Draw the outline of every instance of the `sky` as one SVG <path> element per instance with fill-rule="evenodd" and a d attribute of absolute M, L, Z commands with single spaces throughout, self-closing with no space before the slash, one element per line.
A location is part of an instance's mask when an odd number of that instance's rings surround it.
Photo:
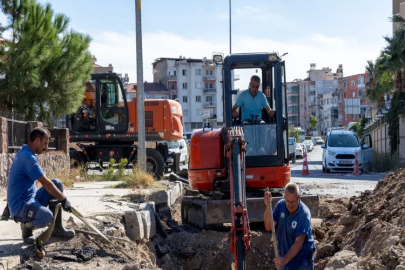
<path fill-rule="evenodd" d="M 286 62 L 287 82 L 298 78 L 305 79 L 311 63 L 316 63 L 316 68 L 329 67 L 335 72 L 339 64 L 343 64 L 344 76 L 363 73 L 368 60 L 375 60 L 382 48 L 386 45 L 383 36 L 392 36 L 392 23 L 388 20 L 392 15 L 392 0 L 252 0 L 248 1 L 232 0 L 232 53 L 269 52 L 289 53 L 283 58 Z M 229 0 L 148 0 L 142 0 L 143 80 L 152 82 L 152 63 L 156 58 L 186 56 L 186 58 L 211 58 L 213 52 L 221 52 L 226 55 L 230 53 L 229 38 Z M 90 35 L 92 39 L 90 51 L 98 59 L 97 63 L 103 66 L 113 65 L 115 73 L 129 73 L 130 82 L 136 82 L 136 45 L 135 22 L 135 0 L 36 0 L 44 4 L 50 3 L 56 13 L 63 13 L 70 18 L 70 27 L 76 31 Z M 240 83 L 247 86 L 248 78 L 241 78 Z M 5 17 L 1 14 L 0 22 L 5 23 Z"/>

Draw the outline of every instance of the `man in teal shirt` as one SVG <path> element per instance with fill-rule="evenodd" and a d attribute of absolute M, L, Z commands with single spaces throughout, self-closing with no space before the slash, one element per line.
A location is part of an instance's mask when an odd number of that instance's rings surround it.
<path fill-rule="evenodd" d="M 274 111 L 271 109 L 263 92 L 259 91 L 258 90 L 260 86 L 260 78 L 254 74 L 251 78 L 249 85 L 249 89 L 242 92 L 239 96 L 236 102 L 232 108 L 232 114 L 235 119 L 239 116 L 237 110 L 240 106 L 242 110 L 242 116 L 241 123 L 244 124 L 254 123 L 257 120 L 258 123 L 262 122 L 261 120 L 262 112 L 262 108 L 265 108 L 270 117 L 274 117 Z M 254 119 L 250 116 L 253 115 Z M 255 118 L 258 114 L 257 119 Z"/>

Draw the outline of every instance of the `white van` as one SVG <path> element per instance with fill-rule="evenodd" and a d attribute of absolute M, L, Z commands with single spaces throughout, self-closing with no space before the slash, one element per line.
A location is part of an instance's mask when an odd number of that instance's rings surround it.
<path fill-rule="evenodd" d="M 366 166 L 372 164 L 372 159 L 373 149 L 371 143 L 371 138 L 370 134 L 365 134 L 360 142 L 356 134 L 351 131 L 340 130 L 338 131 L 332 131 L 327 134 L 325 143 L 321 147 L 323 148 L 322 163 L 323 172 L 328 173 L 332 171 L 350 171 L 354 170 L 355 156 L 357 152 L 357 157 L 359 169 L 362 170 Z"/>
<path fill-rule="evenodd" d="M 185 140 L 183 139 L 176 141 L 166 141 L 162 142 L 165 143 L 168 145 L 169 155 L 174 152 L 175 153 L 181 153 L 180 159 L 180 163 L 186 164 L 188 160 L 188 155 L 187 144 Z M 173 160 L 170 156 L 166 161 L 167 164 L 173 163 Z"/>

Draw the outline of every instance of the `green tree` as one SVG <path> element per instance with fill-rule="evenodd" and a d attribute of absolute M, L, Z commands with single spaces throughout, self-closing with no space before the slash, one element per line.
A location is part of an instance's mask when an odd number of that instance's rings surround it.
<path fill-rule="evenodd" d="M 311 115 L 310 114 L 309 124 L 311 129 L 314 130 L 315 130 L 318 124 L 318 120 L 315 116 Z"/>
<path fill-rule="evenodd" d="M 300 136 L 301 134 L 299 130 L 294 127 L 294 125 L 293 125 L 289 128 L 288 133 L 289 137 L 294 138 L 295 138 L 297 142 L 301 142 L 301 138 Z"/>
<path fill-rule="evenodd" d="M 24 114 L 27 120 L 31 120 L 37 117 L 45 121 L 49 120 L 50 115 L 57 116 L 73 113 L 79 106 L 83 98 L 84 84 L 90 77 L 92 70 L 92 58 L 88 49 L 91 39 L 88 35 L 81 34 L 69 29 L 69 18 L 62 14 L 55 14 L 50 4 L 42 5 L 33 0 L 1 0 L 2 12 L 8 17 L 8 24 L 0 29 L 2 35 L 6 29 L 11 32 L 11 39 L 5 41 L 0 47 L 0 74 L 2 74 L 0 81 L 0 105 L 9 109 L 13 108 L 17 113 Z"/>
<path fill-rule="evenodd" d="M 390 146 L 392 155 L 398 150 L 399 138 L 399 124 L 398 113 L 403 113 L 400 105 L 405 102 L 405 19 L 400 16 L 395 16 L 390 20 L 393 22 L 399 23 L 399 28 L 395 32 L 393 37 L 384 37 L 384 38 L 388 45 L 384 48 L 375 62 L 369 61 L 366 68 L 370 75 L 370 80 L 367 84 L 367 96 L 372 100 L 377 101 L 379 108 L 385 108 L 385 102 L 384 95 L 388 93 L 393 95 L 388 119 L 389 129 L 388 133 L 390 138 Z"/>

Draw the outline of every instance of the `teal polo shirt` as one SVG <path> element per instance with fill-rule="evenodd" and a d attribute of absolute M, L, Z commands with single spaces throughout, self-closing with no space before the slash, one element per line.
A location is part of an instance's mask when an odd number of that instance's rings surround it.
<path fill-rule="evenodd" d="M 249 89 L 247 89 L 240 94 L 236 102 L 236 105 L 242 109 L 242 122 L 246 120 L 252 119 L 250 115 L 254 115 L 259 114 L 258 118 L 259 122 L 261 120 L 262 112 L 261 114 L 263 108 L 265 108 L 269 105 L 265 96 L 262 91 L 258 91 L 257 95 L 254 97 L 251 95 Z"/>

